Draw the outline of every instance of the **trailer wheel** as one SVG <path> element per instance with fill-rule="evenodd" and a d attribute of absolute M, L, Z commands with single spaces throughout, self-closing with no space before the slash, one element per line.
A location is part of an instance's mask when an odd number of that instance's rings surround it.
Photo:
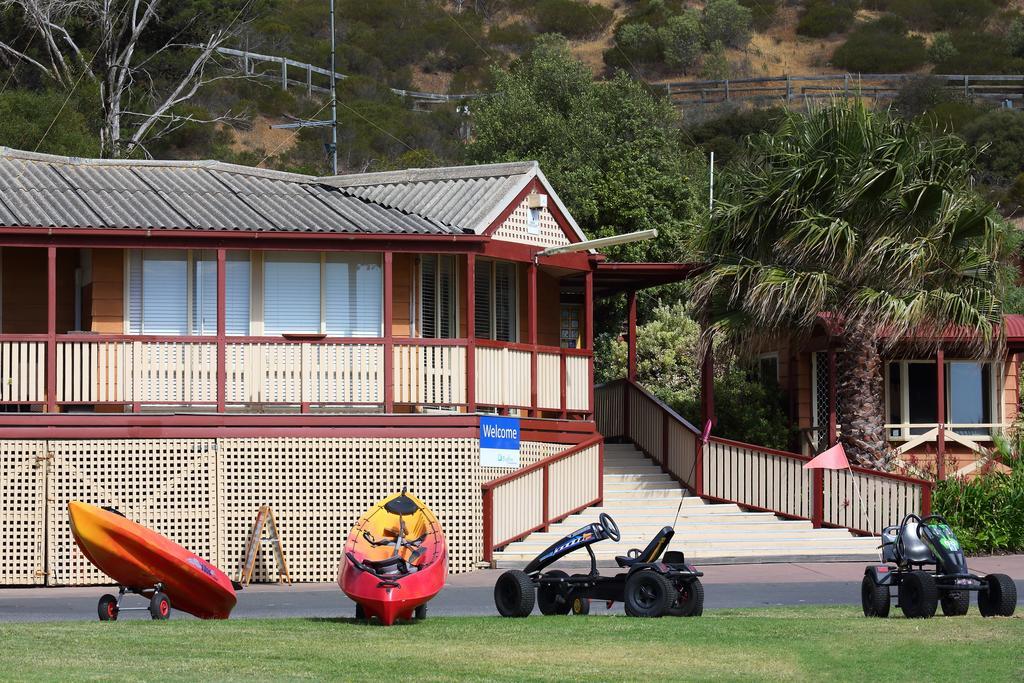
<path fill-rule="evenodd" d="M 900 606 L 906 618 L 930 618 L 934 616 L 938 605 L 938 590 L 933 575 L 923 571 L 913 571 L 906 574 L 900 584 L 898 593 Z"/>
<path fill-rule="evenodd" d="M 693 581 L 681 583 L 678 589 L 678 596 L 667 611 L 668 616 L 687 617 L 702 616 L 704 603 L 704 591 L 703 586 L 699 579 L 694 579 Z"/>
<path fill-rule="evenodd" d="M 576 597 L 572 600 L 571 609 L 573 615 L 587 615 L 590 611 L 590 599 L 582 597 Z"/>
<path fill-rule="evenodd" d="M 669 579 L 658 572 L 647 570 L 642 570 L 636 572 L 626 580 L 624 594 L 624 605 L 626 613 L 630 616 L 638 617 L 657 618 L 665 614 L 677 598 L 678 592 Z"/>
<path fill-rule="evenodd" d="M 986 577 L 986 587 L 979 592 L 978 599 L 979 611 L 983 617 L 999 616 L 1012 616 L 1015 610 L 1017 599 L 1016 585 L 1009 576 L 1002 574 L 991 574 Z"/>
<path fill-rule="evenodd" d="M 546 616 L 559 616 L 568 614 L 572 606 L 569 598 L 562 586 L 543 583 L 538 586 L 536 599 L 540 612 Z M 559 570 L 553 570 L 544 574 L 544 578 L 567 578 L 568 574 Z"/>
<path fill-rule="evenodd" d="M 415 608 L 414 615 L 414 620 L 419 621 L 427 619 L 427 607 L 426 603 L 424 603 Z"/>
<path fill-rule="evenodd" d="M 497 580 L 494 590 L 494 599 L 496 607 L 501 615 L 505 617 L 527 617 L 532 612 L 536 598 L 534 586 L 529 576 L 521 570 L 511 570 L 502 574 Z"/>
<path fill-rule="evenodd" d="M 889 616 L 891 600 L 889 586 L 885 585 L 878 585 L 870 576 L 865 575 L 862 581 L 861 595 L 863 612 L 866 617 L 876 617 L 885 618 Z"/>
<path fill-rule="evenodd" d="M 940 597 L 940 603 L 942 611 L 944 616 L 962 616 L 968 614 L 970 603 L 970 592 L 965 590 L 963 591 L 949 591 Z"/>
<path fill-rule="evenodd" d="M 99 599 L 98 606 L 98 614 L 99 620 L 103 621 L 116 620 L 118 616 L 117 598 L 110 594 L 105 594 Z"/>
<path fill-rule="evenodd" d="M 163 592 L 157 591 L 151 596 L 149 609 L 152 619 L 157 620 L 165 620 L 169 618 L 171 609 L 169 598 Z"/>

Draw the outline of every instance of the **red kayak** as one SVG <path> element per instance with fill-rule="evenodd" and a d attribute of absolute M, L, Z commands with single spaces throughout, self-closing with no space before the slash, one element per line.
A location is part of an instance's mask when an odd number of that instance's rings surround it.
<path fill-rule="evenodd" d="M 387 626 L 400 619 L 425 618 L 427 602 L 443 588 L 447 575 L 447 547 L 440 525 L 431 511 L 414 495 L 405 492 L 387 497 L 375 505 L 361 517 L 349 534 L 339 569 L 338 585 L 357 605 L 357 618 L 377 618 Z"/>
<path fill-rule="evenodd" d="M 227 619 L 236 602 L 236 595 L 230 579 L 219 569 L 173 541 L 112 511 L 72 500 L 68 505 L 73 536 L 80 549 L 94 565 L 122 586 L 121 597 L 126 593 L 137 593 L 150 599 L 149 611 L 155 620 L 169 617 L 171 606 L 203 619 Z M 120 600 L 110 594 L 100 599 L 99 616 L 101 620 L 113 620 L 123 608 Z"/>

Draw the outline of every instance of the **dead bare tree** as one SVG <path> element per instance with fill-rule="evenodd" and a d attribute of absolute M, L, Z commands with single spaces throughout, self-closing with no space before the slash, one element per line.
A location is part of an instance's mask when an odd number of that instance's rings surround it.
<path fill-rule="evenodd" d="M 217 60 L 217 49 L 239 33 L 247 19 L 246 13 L 254 0 L 246 0 L 232 21 L 205 32 L 202 42 L 183 40 L 184 29 L 156 49 L 142 49 L 147 32 L 160 23 L 160 11 L 174 0 L 0 0 L 0 8 L 17 8 L 27 29 L 35 33 L 45 46 L 32 55 L 0 41 L 0 52 L 35 67 L 56 84 L 71 93 L 85 77 L 95 82 L 99 89 L 103 121 L 100 135 L 101 153 L 108 157 L 121 157 L 145 150 L 145 145 L 190 122 L 212 123 L 236 119 L 229 113 L 204 119 L 179 112 L 178 107 L 192 99 L 204 86 L 219 79 L 245 77 L 223 67 Z M 173 50 L 188 51 L 191 64 L 182 72 L 169 79 L 154 74 L 162 54 Z M 91 27 L 88 46 L 80 43 L 82 32 L 73 30 L 73 25 L 84 23 Z M 196 29 L 190 21 L 187 28 Z"/>

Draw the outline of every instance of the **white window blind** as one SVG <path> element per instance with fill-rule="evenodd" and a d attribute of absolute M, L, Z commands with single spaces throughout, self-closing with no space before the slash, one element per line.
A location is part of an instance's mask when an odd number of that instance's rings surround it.
<path fill-rule="evenodd" d="M 287 333 L 315 333 L 320 331 L 320 253 L 295 253 L 267 252 L 264 258 L 264 332 L 269 335 Z"/>
<path fill-rule="evenodd" d="M 198 335 L 215 335 L 217 331 L 217 271 L 216 252 L 208 250 L 194 252 L 192 286 L 192 333 Z"/>
<path fill-rule="evenodd" d="M 492 326 L 492 302 L 493 264 L 489 261 L 479 260 L 475 272 L 474 320 L 476 337 L 482 339 L 493 339 Z"/>
<path fill-rule="evenodd" d="M 183 250 L 156 250 L 143 252 L 142 265 L 142 290 L 141 333 L 149 334 L 188 335 L 187 293 L 187 253 Z"/>
<path fill-rule="evenodd" d="M 128 264 L 128 320 L 127 333 L 132 334 L 142 334 L 142 255 L 141 250 L 134 249 L 127 252 Z"/>
<path fill-rule="evenodd" d="M 456 277 L 455 258 L 450 255 L 423 255 L 420 261 L 420 333 L 422 338 L 452 338 L 456 336 Z"/>
<path fill-rule="evenodd" d="M 226 297 L 225 301 L 226 311 L 226 335 L 248 335 L 250 331 L 250 298 L 251 278 L 250 257 L 248 252 L 240 251 L 228 251 L 226 255 Z"/>
<path fill-rule="evenodd" d="M 338 253 L 332 252 L 326 254 L 324 262 L 325 332 L 332 336 L 357 337 L 382 337 L 383 280 L 380 257 L 375 255 Z"/>
<path fill-rule="evenodd" d="M 513 342 L 517 340 L 517 269 L 515 263 L 482 260 L 478 262 L 475 280 L 475 333 L 477 338 L 490 339 Z"/>

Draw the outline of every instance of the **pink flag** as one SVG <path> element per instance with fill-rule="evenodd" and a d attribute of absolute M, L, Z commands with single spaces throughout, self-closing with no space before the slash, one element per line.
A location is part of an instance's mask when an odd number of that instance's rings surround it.
<path fill-rule="evenodd" d="M 709 440 L 712 427 L 712 421 L 708 418 L 704 427 L 703 431 L 701 435 L 701 441 L 703 444 L 707 444 Z"/>
<path fill-rule="evenodd" d="M 850 467 L 846 454 L 841 443 L 837 444 L 818 455 L 804 465 L 804 469 L 819 469 L 842 470 Z"/>

